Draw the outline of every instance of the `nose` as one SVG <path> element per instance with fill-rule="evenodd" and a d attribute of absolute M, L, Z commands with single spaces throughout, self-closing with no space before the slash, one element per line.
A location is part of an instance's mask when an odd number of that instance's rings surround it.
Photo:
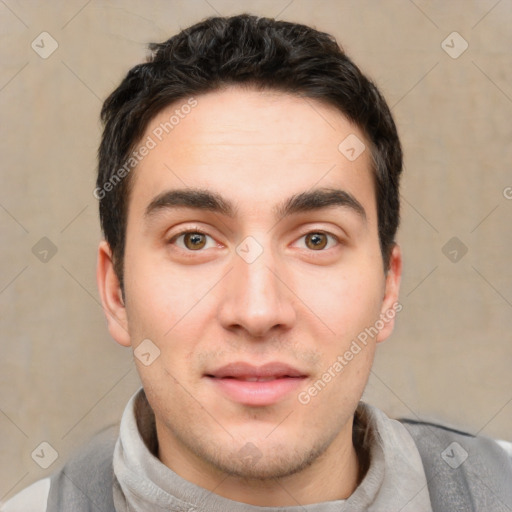
<path fill-rule="evenodd" d="M 277 259 L 273 257 L 270 249 L 266 249 L 253 261 L 247 260 L 237 254 L 233 257 L 233 268 L 228 274 L 223 284 L 221 305 L 219 311 L 219 319 L 224 328 L 231 331 L 244 331 L 252 338 L 262 338 L 271 334 L 275 335 L 278 330 L 288 330 L 294 325 L 296 314 L 293 303 L 293 293 L 290 288 L 289 278 L 283 270 L 283 266 L 276 265 Z"/>

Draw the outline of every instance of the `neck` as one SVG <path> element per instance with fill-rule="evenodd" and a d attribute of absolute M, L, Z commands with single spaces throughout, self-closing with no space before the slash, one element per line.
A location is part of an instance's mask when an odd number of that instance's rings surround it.
<path fill-rule="evenodd" d="M 280 507 L 302 505 L 346 499 L 353 493 L 360 481 L 360 465 L 352 440 L 352 417 L 323 453 L 316 458 L 310 465 L 300 471 L 288 476 L 280 478 L 254 479 L 232 476 L 212 465 L 186 448 L 157 422 L 157 429 L 159 444 L 158 458 L 167 466 L 184 479 L 227 499 L 256 506 L 271 507 Z"/>

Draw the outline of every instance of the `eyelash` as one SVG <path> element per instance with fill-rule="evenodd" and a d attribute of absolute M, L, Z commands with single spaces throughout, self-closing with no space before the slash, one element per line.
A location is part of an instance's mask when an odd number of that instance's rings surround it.
<path fill-rule="evenodd" d="M 202 230 L 198 228 L 196 229 L 190 229 L 190 228 L 179 232 L 172 236 L 168 243 L 170 244 L 174 244 L 174 242 L 184 235 L 189 234 L 198 234 L 203 235 L 212 239 L 213 241 L 213 237 Z M 298 239 L 301 239 L 312 234 L 321 234 L 325 235 L 336 242 L 337 246 L 341 243 L 340 239 L 335 235 L 331 233 L 321 230 L 312 230 L 305 233 Z M 202 248 L 195 251 L 185 248 L 180 247 L 180 249 L 189 253 L 198 252 L 196 253 L 204 252 Z M 318 253 L 325 252 L 330 249 L 321 249 L 317 251 L 309 250 L 313 253 L 317 252 Z"/>

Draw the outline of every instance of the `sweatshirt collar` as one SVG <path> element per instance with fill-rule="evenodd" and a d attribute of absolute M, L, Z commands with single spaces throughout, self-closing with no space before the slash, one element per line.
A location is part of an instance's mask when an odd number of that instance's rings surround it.
<path fill-rule="evenodd" d="M 390 419 L 380 410 L 361 401 L 355 413 L 354 434 L 358 452 L 366 453 L 369 460 L 369 467 L 361 483 L 347 500 L 339 500 L 302 506 L 276 507 L 259 507 L 227 499 L 184 479 L 161 462 L 156 456 L 158 444 L 153 413 L 142 387 L 130 399 L 123 414 L 120 427 L 120 434 L 115 447 L 113 463 L 115 476 L 114 491 L 114 501 L 117 512 L 146 512 L 170 510 L 189 512 L 336 512 L 344 511 L 351 512 L 398 510 L 405 512 L 432 512 L 425 475 L 419 453 L 413 440 L 405 428 L 397 421 Z"/>

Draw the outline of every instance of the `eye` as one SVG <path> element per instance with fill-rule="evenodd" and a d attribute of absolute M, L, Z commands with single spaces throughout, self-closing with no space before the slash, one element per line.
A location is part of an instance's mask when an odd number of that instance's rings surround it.
<path fill-rule="evenodd" d="M 200 251 L 201 249 L 208 248 L 208 238 L 211 242 L 209 247 L 215 247 L 216 244 L 212 237 L 200 231 L 184 231 L 179 233 L 172 237 L 169 243 L 173 244 L 176 243 L 176 245 L 182 249 L 189 251 Z"/>
<path fill-rule="evenodd" d="M 306 248 L 315 251 L 321 251 L 327 248 L 328 249 L 335 245 L 339 243 L 339 241 L 337 237 L 331 234 L 324 232 L 318 231 L 320 232 L 311 232 L 301 237 L 301 241 L 303 238 Z"/>

